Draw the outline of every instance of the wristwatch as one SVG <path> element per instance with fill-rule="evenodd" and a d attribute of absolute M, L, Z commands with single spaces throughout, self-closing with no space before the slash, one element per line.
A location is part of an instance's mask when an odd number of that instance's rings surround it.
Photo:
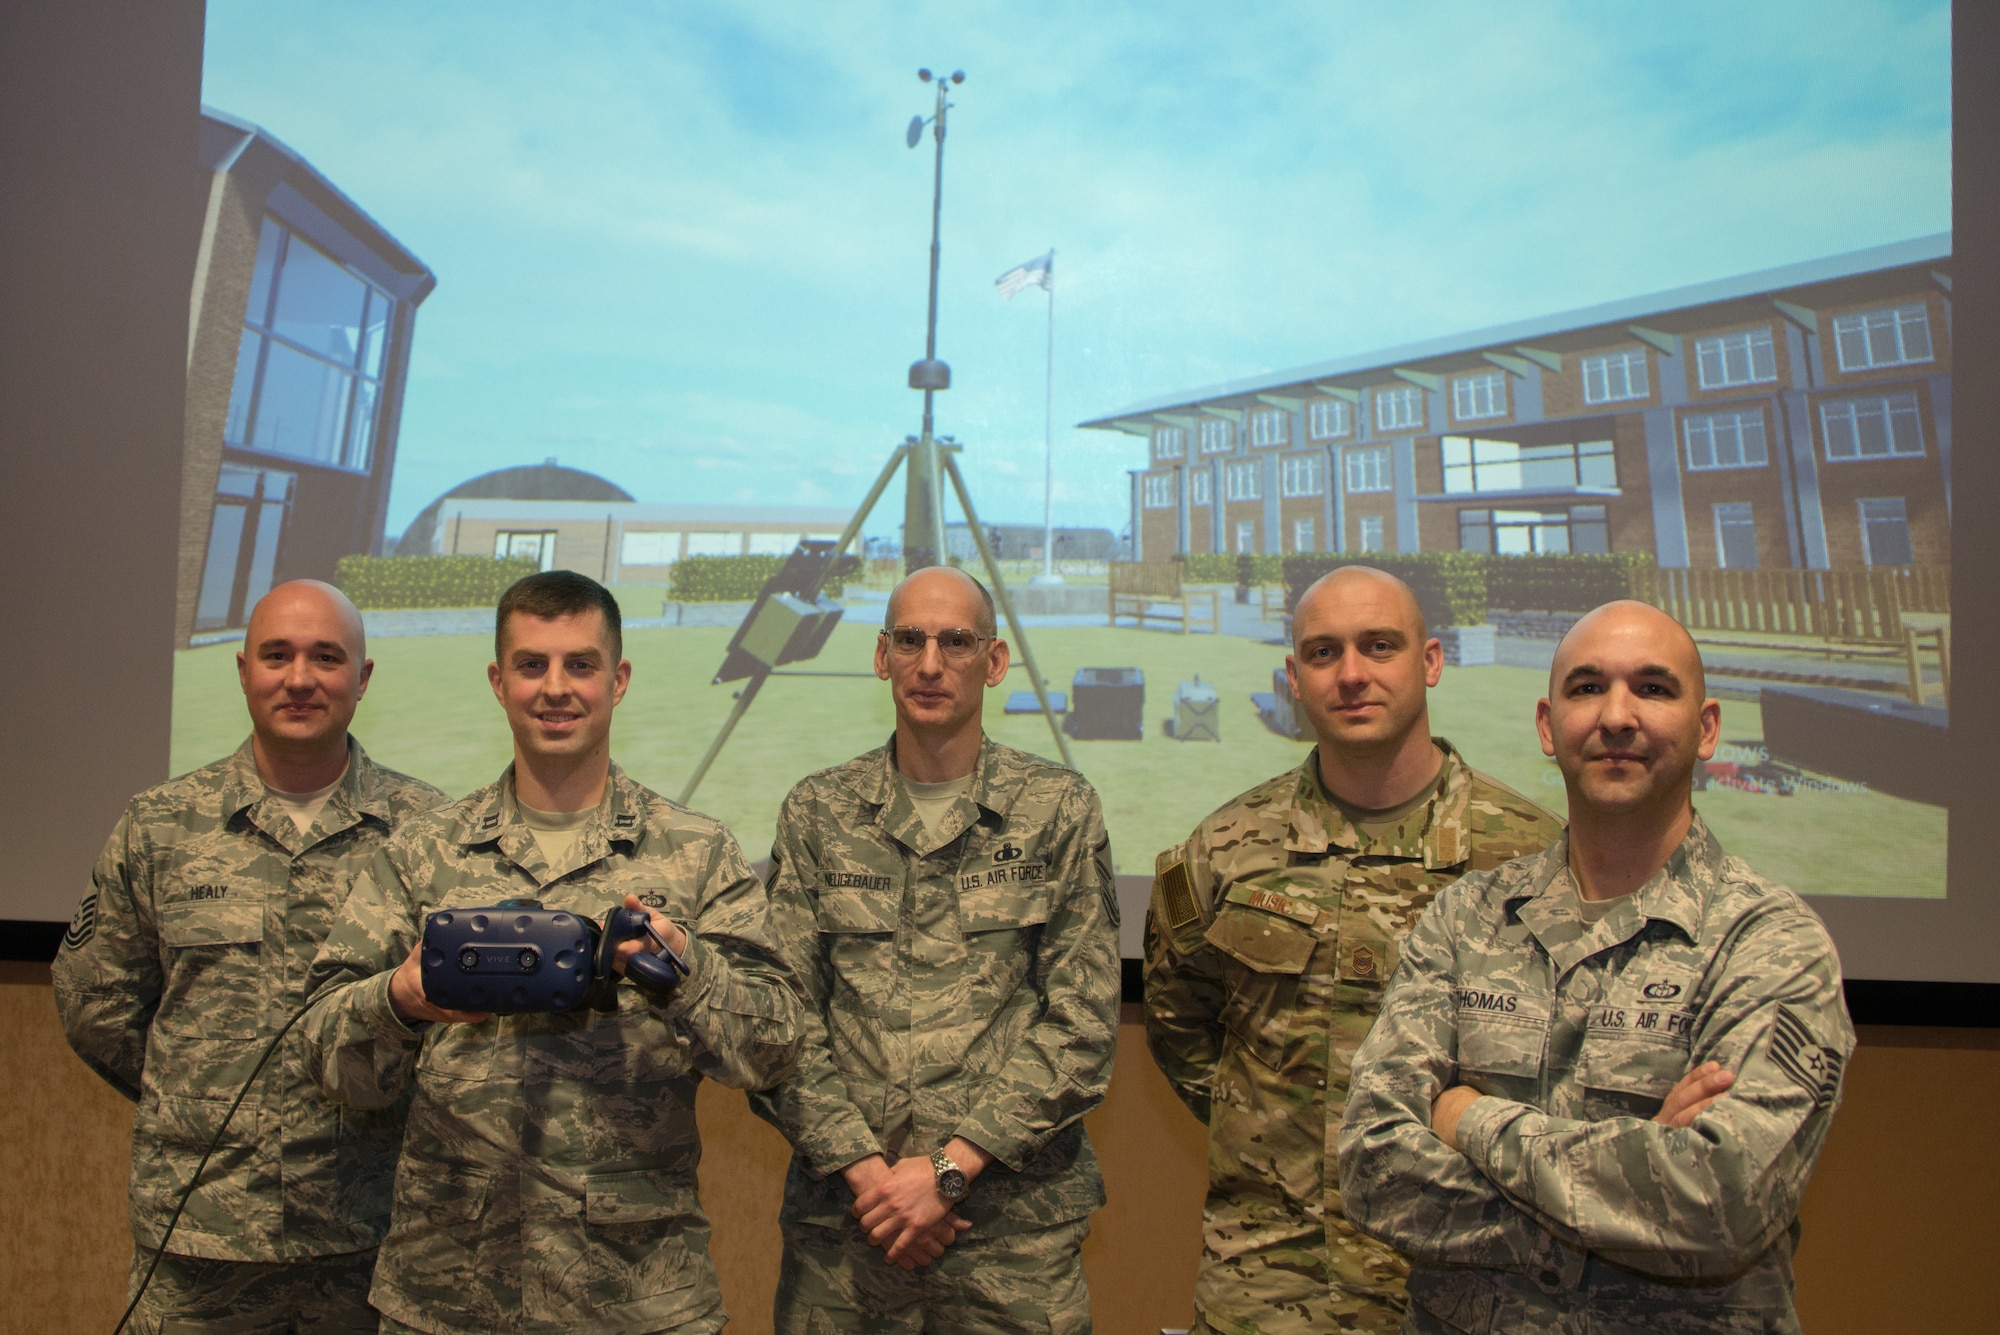
<path fill-rule="evenodd" d="M 964 1198 L 969 1190 L 969 1184 L 963 1169 L 952 1160 L 942 1148 L 931 1156 L 930 1161 L 934 1171 L 936 1191 L 947 1201 L 955 1204 Z"/>

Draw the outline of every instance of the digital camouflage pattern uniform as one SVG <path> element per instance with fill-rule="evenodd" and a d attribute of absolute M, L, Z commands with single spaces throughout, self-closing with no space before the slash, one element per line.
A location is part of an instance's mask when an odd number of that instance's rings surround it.
<path fill-rule="evenodd" d="M 1820 921 L 1798 896 L 1726 855 L 1698 816 L 1664 870 L 1590 926 L 1582 920 L 1567 863 L 1567 842 L 1449 888 L 1408 938 L 1381 1022 L 1360 1051 L 1339 1150 L 1349 1217 L 1411 1255 L 1409 1331 L 1597 1333 L 1796 1332 L 1791 1266 L 1798 1204 L 1838 1103 L 1842 1069 L 1853 1045 L 1835 950 Z M 1681 1076 L 1709 1059 L 1736 1073 L 1735 1084 L 1687 1129 L 1650 1122 Z M 1462 1114 L 1453 1151 L 1429 1130 L 1433 1098 L 1456 1083 L 1487 1093 Z"/>
<path fill-rule="evenodd" d="M 1187 841 L 1160 854 L 1147 926 L 1146 1011 L 1149 1046 L 1177 1093 L 1209 1128 L 1209 1183 L 1195 1305 L 1207 1329 L 1237 1335 L 1394 1330 L 1403 1319 L 1405 1262 L 1392 1251 L 1356 1231 L 1343 1217 L 1333 1157 L 1353 1055 L 1375 1019 L 1404 935 L 1441 888 L 1471 870 L 1489 868 L 1545 846 L 1561 829 L 1556 817 L 1468 765 L 1441 740 L 1444 768 L 1435 794 L 1392 829 L 1369 838 L 1344 817 L 1319 780 L 1316 748 L 1299 767 L 1241 795 L 1201 822 Z"/>
<path fill-rule="evenodd" d="M 648 791 L 612 767 L 606 797 L 558 865 L 548 866 L 516 806 L 512 774 L 404 828 L 362 877 L 312 970 L 322 998 L 305 1020 L 312 1070 L 332 1097 L 362 1109 L 392 1103 L 414 1084 L 389 1231 L 379 1254 L 371 1300 L 394 1323 L 428 1333 L 715 1331 L 727 1319 L 707 1247 L 709 1227 L 697 1197 L 696 1087 L 703 1076 L 748 1089 L 784 1076 L 798 1047 L 796 986 L 772 946 L 763 891 L 723 826 Z M 390 972 L 417 944 L 430 911 L 524 898 L 599 919 L 630 892 L 687 928 L 690 975 L 662 1007 L 621 983 L 618 1010 L 513 1015 L 412 1030 L 390 1008 Z"/>
<path fill-rule="evenodd" d="M 782 948 L 803 982 L 805 1040 L 796 1076 L 752 1102 L 794 1145 L 780 1219 L 788 1245 L 777 1305 L 778 1330 L 1088 1330 L 1090 1318 L 1078 1249 L 1104 1196 L 1100 1170 L 1081 1119 L 1103 1099 L 1115 1050 L 1120 987 L 1115 886 L 1098 797 L 1075 771 L 983 739 L 970 789 L 929 833 L 896 774 L 891 744 L 801 781 L 779 815 L 769 886 Z M 911 1274 L 891 1266 L 858 1229 L 841 1169 L 874 1153 L 927 1156 L 958 1134 L 995 1157 L 955 1210 L 974 1226 L 936 1262 Z"/>
<path fill-rule="evenodd" d="M 53 966 L 55 1000 L 71 1047 L 100 1075 L 137 1104 L 133 1132 L 129 1224 L 147 1263 L 223 1116 L 272 1038 L 306 999 L 307 972 L 355 877 L 402 822 L 444 800 L 435 788 L 374 764 L 351 738 L 347 772 L 307 831 L 301 832 L 259 778 L 250 740 L 228 757 L 136 796 L 118 823 L 94 868 L 92 889 L 80 904 Z M 366 1252 L 383 1237 L 405 1106 L 395 1101 L 368 1112 L 341 1108 L 322 1097 L 304 1069 L 301 1039 L 294 1031 L 239 1108 L 170 1238 L 171 1255 L 265 1265 Z M 292 1285 L 308 1296 L 324 1287 L 309 1266 L 258 1280 L 267 1297 Z M 140 1325 L 158 1316 L 151 1288 Z M 189 1268 L 213 1279 L 225 1271 L 209 1265 Z M 175 1270 L 154 1281 L 166 1295 Z"/>

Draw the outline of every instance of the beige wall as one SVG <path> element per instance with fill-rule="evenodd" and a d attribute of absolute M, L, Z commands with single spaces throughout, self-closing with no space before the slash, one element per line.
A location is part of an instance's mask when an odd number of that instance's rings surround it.
<path fill-rule="evenodd" d="M 1885 1330 L 1952 1332 L 1991 1329 L 1991 1310 L 1978 1278 L 1990 1272 L 1991 1240 L 2000 1229 L 2000 1150 L 1989 1130 L 2000 1095 L 2000 1032 L 1868 1029 L 1850 1070 L 1846 1100 L 1805 1203 L 1803 1244 L 1797 1262 L 1801 1318 L 1816 1335 Z M 56 1023 L 46 965 L 0 964 L 0 1249 L 0 1329 L 101 1335 L 120 1315 L 130 1243 L 123 1219 L 131 1107 L 69 1054 Z M 1086 1257 L 1098 1327 L 1105 1335 L 1183 1326 L 1189 1319 L 1204 1167 L 1201 1130 L 1172 1095 L 1146 1053 L 1135 1007 L 1127 1007 L 1112 1094 L 1088 1124 L 1105 1166 L 1111 1204 L 1096 1216 Z M 775 1218 L 786 1153 L 778 1133 L 751 1115 L 741 1094 L 705 1085 L 698 1105 L 706 1147 L 701 1191 L 716 1225 L 714 1246 L 736 1332 L 767 1332 L 779 1250 Z"/>

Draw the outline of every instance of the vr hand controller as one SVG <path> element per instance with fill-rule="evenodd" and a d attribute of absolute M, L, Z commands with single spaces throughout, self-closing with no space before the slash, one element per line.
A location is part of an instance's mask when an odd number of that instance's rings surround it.
<path fill-rule="evenodd" d="M 621 942 L 650 938 L 661 953 L 639 950 L 628 959 L 624 976 L 655 1002 L 665 1002 L 689 970 L 684 959 L 668 946 L 644 911 L 613 907 L 602 924 L 567 911 L 544 909 L 538 900 L 517 899 L 486 908 L 440 910 L 429 915 L 422 940 L 420 965 L 426 999 L 447 1009 L 502 1015 L 572 1010 L 586 1006 L 603 1012 L 616 1009 L 616 951 Z"/>

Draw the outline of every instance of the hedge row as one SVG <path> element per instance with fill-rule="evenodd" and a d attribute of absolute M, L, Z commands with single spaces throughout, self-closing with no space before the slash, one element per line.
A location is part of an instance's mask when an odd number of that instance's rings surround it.
<path fill-rule="evenodd" d="M 747 601 L 755 598 L 764 585 L 780 568 L 787 558 L 773 555 L 741 555 L 737 556 L 687 556 L 675 563 L 670 576 L 670 600 L 682 602 L 714 602 Z M 844 580 L 860 572 L 860 558 L 849 554 L 837 562 L 821 589 L 822 595 L 837 598 L 844 592 Z"/>
<path fill-rule="evenodd" d="M 518 580 L 539 570 L 536 561 L 523 558 L 502 559 L 469 555 L 394 557 L 351 555 L 337 561 L 335 583 L 361 609 L 495 607 L 502 593 Z"/>
<path fill-rule="evenodd" d="M 1184 563 L 1183 580 L 1188 583 L 1204 584 L 1240 582 L 1240 555 L 1231 553 L 1189 553 L 1176 558 Z M 1274 582 L 1284 578 L 1282 563 L 1286 559 L 1278 554 L 1254 554 L 1251 558 L 1253 565 L 1252 582 Z"/>
<path fill-rule="evenodd" d="M 1339 566 L 1359 564 L 1376 567 L 1403 579 L 1414 590 L 1427 621 L 1434 627 L 1483 624 L 1490 608 L 1511 611 L 1583 612 L 1608 601 L 1632 596 L 1633 570 L 1653 563 L 1647 554 L 1511 556 L 1461 552 L 1375 553 L 1353 555 L 1299 554 L 1282 559 L 1288 609 L 1313 581 Z"/>

